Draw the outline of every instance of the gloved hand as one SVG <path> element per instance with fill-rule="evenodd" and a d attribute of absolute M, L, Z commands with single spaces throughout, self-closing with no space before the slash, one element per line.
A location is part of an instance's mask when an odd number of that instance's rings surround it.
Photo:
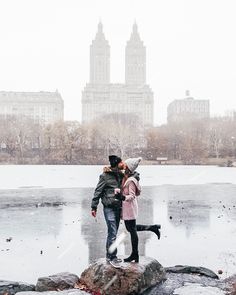
<path fill-rule="evenodd" d="M 120 193 L 117 193 L 115 196 L 116 199 L 122 201 L 124 201 L 126 199 L 125 196 Z"/>
<path fill-rule="evenodd" d="M 97 211 L 94 209 L 91 210 L 91 214 L 95 219 L 96 217 Z"/>
<path fill-rule="evenodd" d="M 115 188 L 114 191 L 115 195 L 121 192 L 120 188 Z"/>

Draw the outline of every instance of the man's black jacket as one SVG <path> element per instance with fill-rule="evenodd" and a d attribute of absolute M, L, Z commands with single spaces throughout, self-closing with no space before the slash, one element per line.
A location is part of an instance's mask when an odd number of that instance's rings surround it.
<path fill-rule="evenodd" d="M 120 199 L 115 196 L 114 189 L 117 188 L 121 188 L 122 180 L 124 176 L 124 175 L 118 168 L 114 168 L 106 167 L 105 166 L 103 174 L 100 175 L 99 181 L 95 190 L 93 199 L 92 200 L 91 207 L 93 210 L 97 210 L 97 207 L 99 203 L 100 198 L 101 198 L 102 204 L 106 207 L 117 208 L 121 208 L 122 204 Z"/>

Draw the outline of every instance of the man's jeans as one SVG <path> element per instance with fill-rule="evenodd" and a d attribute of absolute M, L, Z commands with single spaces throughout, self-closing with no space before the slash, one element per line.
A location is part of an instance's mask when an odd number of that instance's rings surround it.
<path fill-rule="evenodd" d="M 121 209 L 114 208 L 104 207 L 104 216 L 106 221 L 107 227 L 107 232 L 106 251 L 106 258 L 111 259 L 117 258 L 116 257 L 117 253 L 117 249 L 116 249 L 111 253 L 109 253 L 109 247 L 115 242 L 119 226 L 120 220 Z"/>

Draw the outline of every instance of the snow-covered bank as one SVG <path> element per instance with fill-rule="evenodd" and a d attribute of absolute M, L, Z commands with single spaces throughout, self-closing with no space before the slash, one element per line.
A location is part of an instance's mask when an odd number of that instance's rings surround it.
<path fill-rule="evenodd" d="M 1 165 L 0 170 L 1 180 L 0 185 L 0 189 L 9 189 L 38 187 L 45 188 L 62 188 L 85 187 L 94 187 L 97 183 L 99 174 L 102 172 L 102 166 L 82 166 L 78 165 L 74 166 L 50 165 L 23 165 Z M 142 186 L 153 186 L 167 184 L 181 185 L 192 184 L 221 183 L 229 183 L 236 184 L 236 169 L 234 168 L 210 166 L 140 166 L 139 171 L 141 174 L 141 182 Z"/>

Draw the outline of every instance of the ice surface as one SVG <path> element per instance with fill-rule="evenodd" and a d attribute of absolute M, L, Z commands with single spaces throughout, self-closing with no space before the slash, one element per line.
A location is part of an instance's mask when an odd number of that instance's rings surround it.
<path fill-rule="evenodd" d="M 83 166 L 79 165 L 75 166 L 49 165 L 26 165 L 22 166 L 18 165 L 1 165 L 0 170 L 1 180 L 0 185 L 0 189 L 25 188 L 23 187 L 32 188 L 40 187 L 49 188 L 64 188 L 87 187 L 94 187 L 97 183 L 99 174 L 102 173 L 102 166 Z M 140 166 L 138 170 L 141 174 L 141 186 L 153 186 L 165 184 L 173 184 L 177 185 L 194 184 L 217 183 L 229 183 L 236 184 L 236 168 L 221 167 L 213 166 L 151 166 Z"/>
<path fill-rule="evenodd" d="M 80 274 L 87 266 L 91 262 L 105 255 L 105 248 L 106 228 L 101 203 L 98 209 L 97 221 L 90 216 L 90 206 L 95 186 L 102 171 L 102 166 L 0 166 L 1 179 L 0 186 L 0 275 L 1 279 L 25 281 L 35 283 L 38 277 L 64 271 L 74 272 Z M 153 233 L 139 232 L 139 248 L 140 254 L 155 258 L 164 266 L 171 266 L 179 264 L 209 267 L 214 271 L 223 270 L 222 278 L 235 274 L 236 242 L 236 185 L 231 183 L 236 183 L 236 170 L 232 168 L 223 168 L 211 166 L 140 166 L 139 170 L 141 174 L 142 193 L 139 199 L 139 216 L 136 222 L 145 224 L 160 223 L 162 235 L 160 241 Z M 126 239 L 119 247 L 119 255 L 130 255 L 130 242 L 128 234 Z M 45 203 L 56 202 L 62 205 L 54 206 L 40 206 Z M 120 227 L 120 232 L 125 231 L 123 222 Z M 10 243 L 5 240 L 12 237 Z M 23 268 L 26 272 L 18 272 Z"/>

